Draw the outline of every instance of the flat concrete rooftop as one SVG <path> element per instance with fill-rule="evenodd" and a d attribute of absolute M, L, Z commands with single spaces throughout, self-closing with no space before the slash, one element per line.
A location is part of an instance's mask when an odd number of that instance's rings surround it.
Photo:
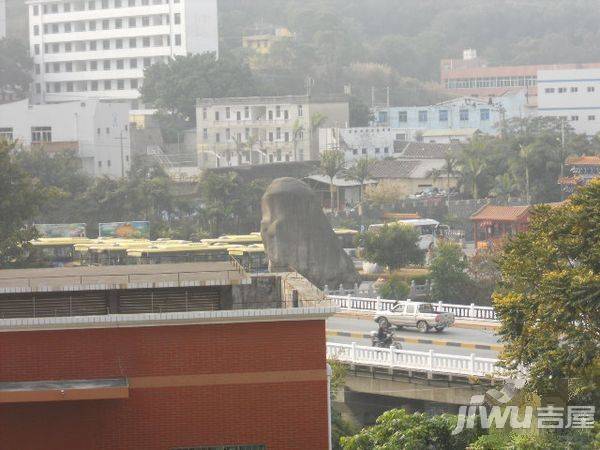
<path fill-rule="evenodd" d="M 19 269 L 0 270 L 0 293 L 39 292 L 127 289 L 204 286 L 221 286 L 247 284 L 251 282 L 250 277 L 238 266 L 231 262 L 199 262 L 193 263 L 142 265 L 104 266 L 92 266 L 63 268 Z"/>

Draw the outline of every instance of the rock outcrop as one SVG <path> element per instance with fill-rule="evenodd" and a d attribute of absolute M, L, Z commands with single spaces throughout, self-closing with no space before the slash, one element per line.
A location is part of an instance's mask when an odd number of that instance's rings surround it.
<path fill-rule="evenodd" d="M 294 178 L 280 178 L 273 181 L 266 191 L 262 199 L 262 215 L 261 232 L 269 262 L 271 272 L 296 271 L 321 288 L 326 285 L 337 288 L 340 284 L 350 287 L 359 282 L 359 276 L 350 257 L 345 253 L 329 222 L 322 209 L 318 196 L 308 185 Z"/>

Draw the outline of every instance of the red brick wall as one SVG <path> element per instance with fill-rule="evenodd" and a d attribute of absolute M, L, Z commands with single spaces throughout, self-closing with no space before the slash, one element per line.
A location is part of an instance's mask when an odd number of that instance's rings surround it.
<path fill-rule="evenodd" d="M 269 449 L 327 449 L 327 413 L 326 380 L 228 385 L 132 389 L 128 400 L 113 400 L 0 405 L 0 450 L 72 449 L 169 449 L 175 447 L 226 444 L 266 444 Z M 262 372 L 325 370 L 325 325 L 323 321 L 217 325 L 0 333 L 0 381 L 83 379 Z"/>

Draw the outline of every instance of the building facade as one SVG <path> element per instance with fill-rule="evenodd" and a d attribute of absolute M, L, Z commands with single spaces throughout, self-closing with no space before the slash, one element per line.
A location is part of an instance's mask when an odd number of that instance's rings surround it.
<path fill-rule="evenodd" d="M 1 39 L 7 36 L 7 17 L 6 0 L 0 0 L 0 39 Z"/>
<path fill-rule="evenodd" d="M 22 271 L 6 271 L 0 276 L 2 316 L 0 328 L 0 448 L 120 450 L 127 449 L 163 450 L 190 449 L 279 450 L 329 449 L 329 404 L 325 321 L 336 309 L 322 306 L 280 307 L 274 309 L 232 308 L 227 299 L 233 289 L 252 286 L 248 277 L 231 264 L 228 269 L 211 263 L 197 264 L 132 266 Z M 171 288 L 152 288 L 157 278 L 169 284 Z M 216 309 L 207 307 L 206 299 L 215 298 Z M 35 311 L 23 303 L 28 299 L 38 306 Z M 32 290 L 23 290 L 22 282 L 31 282 Z M 43 285 L 52 285 L 52 292 L 45 292 Z M 65 287 L 56 286 L 63 277 Z"/>
<path fill-rule="evenodd" d="M 201 167 L 207 168 L 315 160 L 319 160 L 319 128 L 346 126 L 349 120 L 349 100 L 343 96 L 284 96 L 282 97 L 249 97 L 210 99 L 199 99 L 197 106 L 198 162 Z"/>
<path fill-rule="evenodd" d="M 264 33 L 243 36 L 242 43 L 243 48 L 251 49 L 259 54 L 264 55 L 269 53 L 274 43 L 288 39 L 294 39 L 294 35 L 288 28 L 275 28 L 274 30 L 270 30 Z"/>
<path fill-rule="evenodd" d="M 442 87 L 449 93 L 453 95 L 480 97 L 499 96 L 510 92 L 526 90 L 528 103 L 531 107 L 535 107 L 537 103 L 537 92 L 538 72 L 542 70 L 572 69 L 583 68 L 600 68 L 600 63 L 540 65 L 504 66 L 490 66 L 486 60 L 478 56 L 476 50 L 469 49 L 464 51 L 462 59 L 443 59 L 440 64 L 440 76 Z"/>
<path fill-rule="evenodd" d="M 532 113 L 526 106 L 526 93 L 522 91 L 516 93 L 495 98 L 483 99 L 471 97 L 463 97 L 441 103 L 436 105 L 411 107 L 387 107 L 373 108 L 374 126 L 387 127 L 397 130 L 406 130 L 405 133 L 412 134 L 427 130 L 477 130 L 486 134 L 497 134 L 499 124 L 504 120 L 520 117 L 526 117 Z"/>
<path fill-rule="evenodd" d="M 557 117 L 570 124 L 576 132 L 595 136 L 600 130 L 600 68 L 595 69 L 545 70 L 538 72 L 538 114 L 542 116 Z"/>
<path fill-rule="evenodd" d="M 142 84 L 144 69 L 155 63 L 165 62 L 174 56 L 218 51 L 217 0 L 28 0 L 29 12 L 30 49 L 34 62 L 34 75 L 33 92 L 35 101 L 41 103 L 66 101 L 85 98 L 116 99 L 126 99 L 136 102 Z"/>
<path fill-rule="evenodd" d="M 66 150 L 74 151 L 81 160 L 84 170 L 91 175 L 120 177 L 126 175 L 130 168 L 129 107 L 125 102 L 104 102 L 90 99 L 85 101 L 40 105 L 31 105 L 28 100 L 0 105 L 0 137 L 16 141 L 27 147 L 40 147 L 50 152 Z"/>

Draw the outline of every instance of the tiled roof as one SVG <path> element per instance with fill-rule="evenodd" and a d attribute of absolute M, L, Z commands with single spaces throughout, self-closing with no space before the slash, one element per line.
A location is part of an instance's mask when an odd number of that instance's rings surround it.
<path fill-rule="evenodd" d="M 579 156 L 581 157 L 576 157 L 570 158 L 567 160 L 567 164 L 570 165 L 581 165 L 600 166 L 600 156 Z"/>
<path fill-rule="evenodd" d="M 425 159 L 444 159 L 447 154 L 456 150 L 457 146 L 452 144 L 438 143 L 423 143 L 415 142 L 395 141 L 394 146 L 397 159 L 398 158 Z"/>
<path fill-rule="evenodd" d="M 474 220 L 503 221 L 514 221 L 518 220 L 528 213 L 531 207 L 529 206 L 506 206 L 486 205 L 470 217 Z"/>
<path fill-rule="evenodd" d="M 376 162 L 371 170 L 371 178 L 378 179 L 392 179 L 409 178 L 411 174 L 421 163 L 420 161 L 410 160 L 384 160 Z"/>

